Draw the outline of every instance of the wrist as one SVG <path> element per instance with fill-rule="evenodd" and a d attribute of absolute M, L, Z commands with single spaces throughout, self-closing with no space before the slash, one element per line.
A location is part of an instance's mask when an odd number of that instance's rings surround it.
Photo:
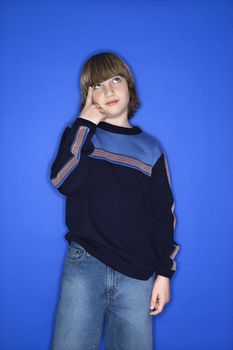
<path fill-rule="evenodd" d="M 162 280 L 165 280 L 170 281 L 169 277 L 168 277 L 161 275 L 157 275 L 157 279 L 158 278 Z"/>
<path fill-rule="evenodd" d="M 82 119 L 88 120 L 88 121 L 93 123 L 97 125 L 98 125 L 101 120 L 101 118 L 91 118 L 91 119 L 87 116 L 83 115 L 79 115 L 79 118 Z"/>

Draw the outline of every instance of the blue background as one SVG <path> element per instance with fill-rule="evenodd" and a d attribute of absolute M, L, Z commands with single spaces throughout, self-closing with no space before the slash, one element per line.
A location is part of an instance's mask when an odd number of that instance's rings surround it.
<path fill-rule="evenodd" d="M 180 251 L 177 256 L 177 271 L 171 283 L 171 299 L 162 313 L 154 317 L 155 345 L 156 350 L 208 349 L 225 350 L 233 349 L 232 331 L 233 327 L 233 275 L 232 232 L 233 222 L 232 203 L 233 155 L 233 117 L 233 1 L 105 1 L 10 1 L 1 1 L 1 117 L 0 121 L 1 191 L 1 250 L 0 329 L 0 350 L 38 350 L 49 349 L 53 327 L 55 308 L 58 300 L 60 277 L 66 246 L 66 242 L 63 237 L 67 230 L 65 223 L 65 198 L 54 188 L 49 179 L 51 164 L 57 151 L 58 143 L 64 128 L 74 120 L 79 102 L 79 76 L 81 67 L 87 57 L 100 51 L 112 50 L 122 56 L 130 65 L 135 75 L 142 106 L 132 121 L 157 137 L 166 150 L 176 205 L 177 226 L 175 237 L 180 246 Z"/>

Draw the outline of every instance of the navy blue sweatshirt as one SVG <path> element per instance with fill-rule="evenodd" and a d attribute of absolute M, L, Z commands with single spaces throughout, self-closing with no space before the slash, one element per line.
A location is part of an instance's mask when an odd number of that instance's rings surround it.
<path fill-rule="evenodd" d="M 147 280 L 156 270 L 157 274 L 171 278 L 176 270 L 175 256 L 179 250 L 179 246 L 174 240 L 174 231 L 176 220 L 174 213 L 174 201 L 165 154 L 153 136 L 138 126 L 126 127 L 118 126 L 102 121 L 98 124 L 83 118 L 78 117 L 73 123 L 71 127 L 66 127 L 62 135 L 59 148 L 55 159 L 52 165 L 50 178 L 53 184 L 66 198 L 66 224 L 69 231 L 65 234 L 65 238 L 69 243 L 73 240 L 79 243 L 91 254 L 110 267 L 128 276 L 142 280 Z"/>

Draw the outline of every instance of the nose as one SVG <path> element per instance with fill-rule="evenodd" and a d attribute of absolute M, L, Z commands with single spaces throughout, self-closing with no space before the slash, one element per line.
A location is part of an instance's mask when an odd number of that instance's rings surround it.
<path fill-rule="evenodd" d="M 114 88 L 110 83 L 105 89 L 105 96 L 109 98 L 109 97 L 114 95 Z"/>

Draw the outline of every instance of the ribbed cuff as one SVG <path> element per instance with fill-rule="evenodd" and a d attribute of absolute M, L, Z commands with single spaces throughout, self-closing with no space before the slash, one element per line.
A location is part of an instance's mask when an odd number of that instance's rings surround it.
<path fill-rule="evenodd" d="M 81 125 L 89 127 L 92 131 L 95 131 L 97 127 L 97 124 L 89 120 L 79 117 L 78 117 L 75 122 L 76 123 L 78 124 L 76 125 Z"/>
<path fill-rule="evenodd" d="M 156 270 L 156 274 L 159 275 L 166 277 L 167 277 L 171 280 L 173 275 L 174 275 L 175 270 L 169 270 L 165 268 L 161 267 L 158 267 Z"/>

